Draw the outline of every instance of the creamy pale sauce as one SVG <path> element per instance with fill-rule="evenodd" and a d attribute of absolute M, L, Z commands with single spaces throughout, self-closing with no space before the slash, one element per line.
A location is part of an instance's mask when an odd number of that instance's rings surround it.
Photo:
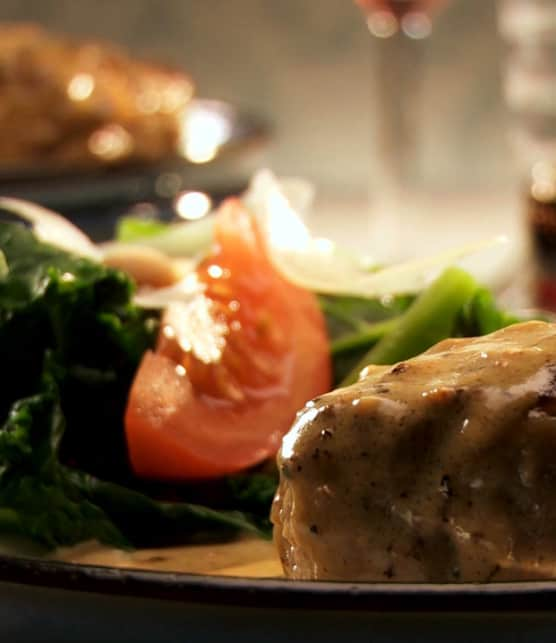
<path fill-rule="evenodd" d="M 69 548 L 60 548 L 50 558 L 72 563 L 171 572 L 180 572 L 220 576 L 232 576 L 254 578 L 277 577 L 283 574 L 279 558 L 275 546 L 270 542 L 254 538 L 247 538 L 225 543 L 144 549 L 129 552 L 103 546 L 93 542 L 85 543 Z"/>
<path fill-rule="evenodd" d="M 445 340 L 422 355 L 395 366 L 373 366 L 356 385 L 333 392 L 312 402 L 286 437 L 279 459 L 281 482 L 273 510 L 275 537 L 287 575 L 294 578 L 349 580 L 451 582 L 556 577 L 556 325 L 530 321 L 480 338 Z"/>

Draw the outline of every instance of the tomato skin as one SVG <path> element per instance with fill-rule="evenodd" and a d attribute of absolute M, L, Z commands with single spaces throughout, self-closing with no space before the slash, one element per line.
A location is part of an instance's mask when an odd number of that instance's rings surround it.
<path fill-rule="evenodd" d="M 329 390 L 331 386 L 331 367 L 325 322 L 315 295 L 288 283 L 276 272 L 266 256 L 255 220 L 236 199 L 230 199 L 220 208 L 215 227 L 215 248 L 197 269 L 198 277 L 206 286 L 206 296 L 211 303 L 214 319 L 227 326 L 226 343 L 219 361 L 208 364 L 185 352 L 161 331 L 155 352 L 148 352 L 143 358 L 131 389 L 125 419 L 126 436 L 131 463 L 136 474 L 142 477 L 166 480 L 210 479 L 241 471 L 275 455 L 298 410 L 310 399 Z"/>

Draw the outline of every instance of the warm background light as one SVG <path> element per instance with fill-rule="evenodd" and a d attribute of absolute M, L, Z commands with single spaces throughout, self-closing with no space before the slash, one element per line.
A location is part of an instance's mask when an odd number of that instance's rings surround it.
<path fill-rule="evenodd" d="M 210 211 L 212 203 L 210 197 L 204 193 L 196 191 L 186 191 L 177 196 L 174 206 L 176 213 L 182 218 L 188 220 L 197 220 L 205 216 Z"/>

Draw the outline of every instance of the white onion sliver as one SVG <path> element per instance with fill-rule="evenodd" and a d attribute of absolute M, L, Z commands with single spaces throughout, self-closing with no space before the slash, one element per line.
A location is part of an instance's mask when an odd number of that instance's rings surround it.
<path fill-rule="evenodd" d="M 242 197 L 242 201 L 252 212 L 257 213 L 266 207 L 268 196 L 272 191 L 277 189 L 287 201 L 298 217 L 303 220 L 312 207 L 315 196 L 315 186 L 309 181 L 296 177 L 283 177 L 277 178 L 269 169 L 261 169 L 254 174 L 247 190 Z"/>
<path fill-rule="evenodd" d="M 443 269 L 466 257 L 506 242 L 504 236 L 468 244 L 425 258 L 398 264 L 372 272 L 363 272 L 357 268 L 353 270 L 342 261 L 332 257 L 325 257 L 313 250 L 298 252 L 281 249 L 277 251 L 271 246 L 269 250 L 270 259 L 274 265 L 286 279 L 301 287 L 324 294 L 339 294 L 364 297 L 380 297 L 388 295 L 414 293 L 423 289 Z"/>
<path fill-rule="evenodd" d="M 76 226 L 61 215 L 36 204 L 20 199 L 8 197 L 0 197 L 0 208 L 33 224 L 33 228 L 36 235 L 40 240 L 49 243 L 74 254 L 98 261 L 102 260 L 102 254 L 98 247 Z"/>
<path fill-rule="evenodd" d="M 370 297 L 416 292 L 422 289 L 443 269 L 463 258 L 506 242 L 504 237 L 478 241 L 450 249 L 436 255 L 397 264 L 371 273 L 363 259 L 341 249 L 330 240 L 313 237 L 276 177 L 270 171 L 261 171 L 255 175 L 243 201 L 259 216 L 268 255 L 275 268 L 287 279 L 296 285 L 315 292 Z"/>

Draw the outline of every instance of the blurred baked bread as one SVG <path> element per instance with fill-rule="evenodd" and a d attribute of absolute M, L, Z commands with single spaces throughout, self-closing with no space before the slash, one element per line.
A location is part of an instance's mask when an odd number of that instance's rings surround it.
<path fill-rule="evenodd" d="M 193 94 L 193 83 L 186 74 L 134 59 L 114 46 L 94 41 L 80 42 L 53 35 L 40 27 L 30 24 L 0 24 L 0 167 L 22 167 L 51 165 L 92 167 L 113 164 L 153 162 L 175 154 L 180 130 L 180 119 Z"/>

